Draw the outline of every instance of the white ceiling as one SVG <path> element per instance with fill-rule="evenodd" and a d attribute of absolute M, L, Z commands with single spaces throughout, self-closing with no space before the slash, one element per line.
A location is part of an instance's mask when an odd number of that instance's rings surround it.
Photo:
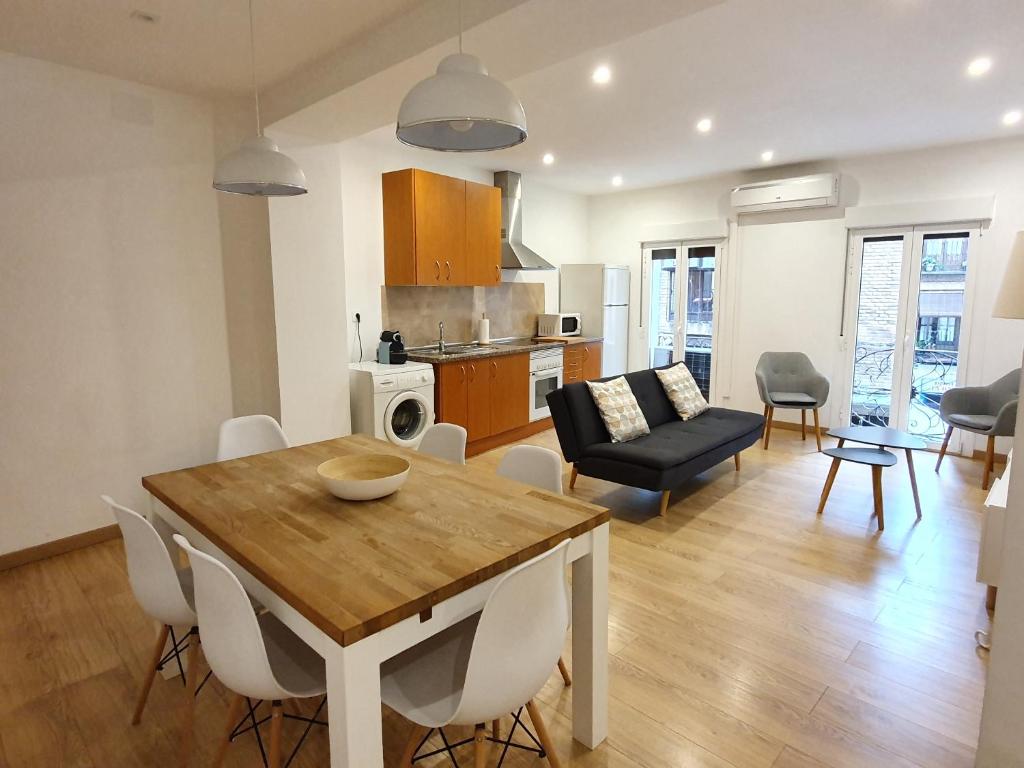
<path fill-rule="evenodd" d="M 173 90 L 200 94 L 242 92 L 251 88 L 247 0 L 0 0 L 0 49 Z M 420 4 L 420 0 L 254 0 L 258 57 L 257 67 L 261 87 L 279 81 L 335 49 L 344 46 Z M 136 9 L 159 16 L 158 24 L 149 24 L 130 18 Z"/>

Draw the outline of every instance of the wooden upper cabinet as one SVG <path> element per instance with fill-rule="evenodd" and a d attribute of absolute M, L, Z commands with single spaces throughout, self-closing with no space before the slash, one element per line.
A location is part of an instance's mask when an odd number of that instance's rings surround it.
<path fill-rule="evenodd" d="M 500 281 L 500 192 L 498 188 L 415 169 L 406 169 L 382 174 L 385 274 L 385 284 L 390 285 L 493 285 Z"/>
<path fill-rule="evenodd" d="M 499 188 L 466 181 L 465 207 L 466 211 L 466 256 L 468 283 L 474 285 L 495 285 L 501 282 L 501 193 Z"/>

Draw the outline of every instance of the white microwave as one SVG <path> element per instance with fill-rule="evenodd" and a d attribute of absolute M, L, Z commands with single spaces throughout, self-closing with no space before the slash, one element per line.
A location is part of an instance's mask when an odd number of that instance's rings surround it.
<path fill-rule="evenodd" d="M 558 314 L 542 314 L 538 316 L 538 336 L 575 336 L 581 334 L 581 313 L 560 313 Z"/>

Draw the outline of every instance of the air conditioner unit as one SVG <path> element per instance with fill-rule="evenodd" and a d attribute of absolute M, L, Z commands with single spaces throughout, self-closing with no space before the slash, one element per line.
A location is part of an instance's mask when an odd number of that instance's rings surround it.
<path fill-rule="evenodd" d="M 736 187 L 731 191 L 731 206 L 741 213 L 836 206 L 838 202 L 839 177 L 835 174 L 818 174 L 808 176 L 749 184 Z"/>

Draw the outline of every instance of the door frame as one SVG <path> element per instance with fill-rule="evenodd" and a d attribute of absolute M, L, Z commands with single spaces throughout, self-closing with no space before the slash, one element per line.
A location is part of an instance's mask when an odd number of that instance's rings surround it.
<path fill-rule="evenodd" d="M 680 362 L 684 359 L 677 355 L 677 350 L 685 350 L 686 322 L 686 303 L 688 292 L 688 252 L 690 248 L 711 246 L 715 248 L 715 276 L 712 294 L 713 306 L 712 322 L 711 373 L 709 388 L 709 401 L 717 402 L 718 374 L 722 357 L 720 346 L 721 316 L 724 303 L 724 261 L 728 243 L 728 237 L 642 242 L 641 247 L 641 327 L 648 330 L 644 335 L 646 359 L 650 365 L 650 321 L 651 303 L 649 294 L 652 269 L 651 250 L 674 249 L 676 253 L 676 265 L 678 285 L 676 299 L 676 323 L 673 329 L 673 358 Z"/>
<path fill-rule="evenodd" d="M 913 356 L 917 335 L 916 319 L 919 308 L 923 240 L 926 234 L 968 232 L 968 267 L 965 275 L 964 300 L 959 339 L 956 386 L 966 386 L 968 379 L 969 357 L 976 279 L 976 274 L 984 222 L 968 221 L 938 224 L 897 226 L 848 230 L 847 273 L 843 335 L 845 339 L 840 422 L 842 426 L 849 426 L 851 421 L 853 384 L 864 240 L 875 237 L 902 236 L 904 249 L 901 266 L 898 319 L 895 337 L 894 373 L 898 373 L 898 381 L 893 380 L 893 409 L 897 416 L 895 428 L 904 429 L 910 400 L 904 397 L 905 391 L 909 395 L 914 367 L 906 361 Z M 967 441 L 961 440 L 961 431 L 956 430 L 947 451 L 957 454 L 962 452 Z M 915 322 L 912 332 L 909 326 L 912 311 Z M 917 297 L 919 303 L 910 307 L 912 297 Z"/>

